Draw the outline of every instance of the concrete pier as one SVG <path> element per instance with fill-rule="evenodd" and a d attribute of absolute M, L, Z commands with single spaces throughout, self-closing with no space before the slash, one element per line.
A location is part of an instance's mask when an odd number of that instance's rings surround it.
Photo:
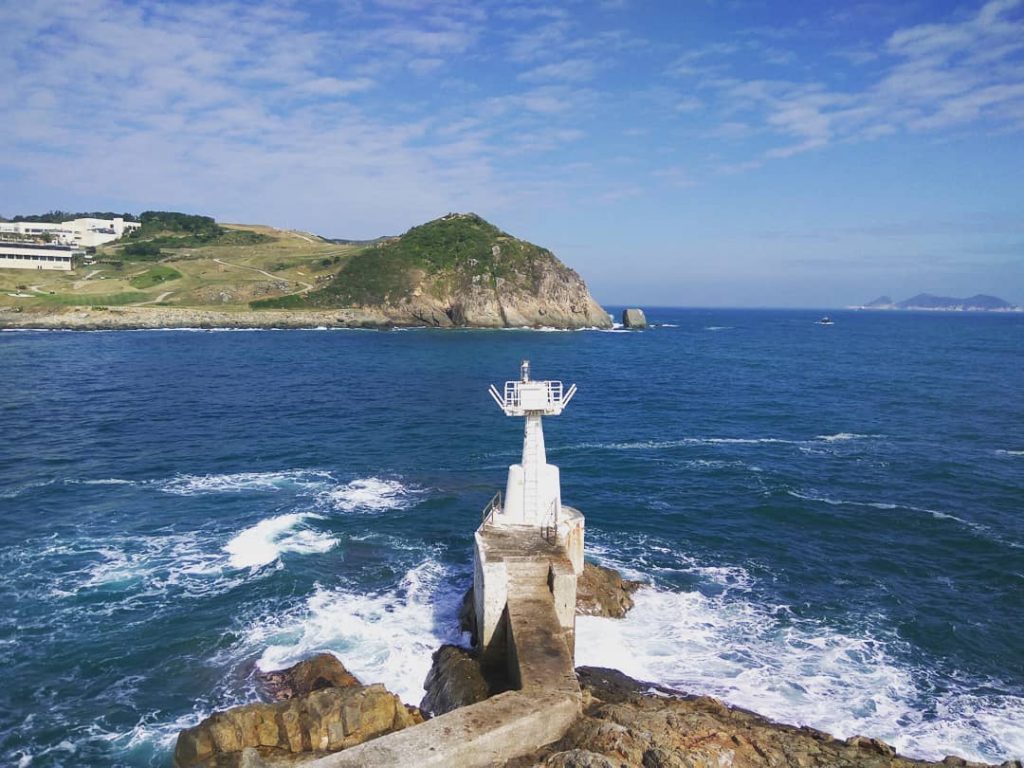
<path fill-rule="evenodd" d="M 310 768 L 410 768 L 483 768 L 529 753 L 562 737 L 581 712 L 581 697 L 567 635 L 557 611 L 553 591 L 543 582 L 554 570 L 548 558 L 551 548 L 541 547 L 545 551 L 534 558 L 525 554 L 506 561 L 511 578 L 505 607 L 505 649 L 509 675 L 519 688 L 499 695 L 310 763 Z M 511 552 L 518 537 L 503 542 Z"/>
<path fill-rule="evenodd" d="M 532 381 L 528 361 L 523 362 L 520 380 L 505 382 L 503 391 L 491 386 L 490 394 L 508 416 L 525 417 L 522 462 L 509 467 L 504 505 L 498 493 L 485 510 L 474 540 L 474 601 L 478 647 L 483 667 L 501 667 L 515 689 L 308 764 L 316 768 L 409 768 L 484 768 L 531 752 L 562 737 L 581 712 L 582 699 L 574 668 L 576 581 L 583 571 L 584 517 L 579 511 L 561 503 L 559 468 L 547 463 L 541 417 L 560 414 L 576 392 L 575 386 L 565 389 L 560 381 Z"/>

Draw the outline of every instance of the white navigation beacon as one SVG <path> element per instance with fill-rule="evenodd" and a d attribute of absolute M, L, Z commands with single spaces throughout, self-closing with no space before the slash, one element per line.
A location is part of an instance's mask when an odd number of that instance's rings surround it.
<path fill-rule="evenodd" d="M 529 361 L 522 361 L 520 380 L 505 382 L 503 392 L 491 385 L 488 392 L 507 416 L 525 417 L 523 451 L 521 464 L 510 464 L 504 503 L 495 505 L 488 523 L 495 525 L 520 526 L 557 526 L 561 510 L 560 480 L 558 467 L 547 463 L 541 417 L 559 415 L 577 392 L 575 383 L 565 390 L 561 381 L 531 381 Z"/>

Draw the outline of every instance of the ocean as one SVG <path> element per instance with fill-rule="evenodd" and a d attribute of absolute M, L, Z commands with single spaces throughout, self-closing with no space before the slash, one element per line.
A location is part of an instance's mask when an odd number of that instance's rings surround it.
<path fill-rule="evenodd" d="M 993 762 L 1024 757 L 1024 321 L 1021 315 L 837 312 L 832 327 L 817 324 L 820 312 L 652 309 L 647 331 L 269 331 L 0 332 L 0 569 L 0 764 L 17 766 L 168 766 L 176 732 L 215 710 L 256 699 L 255 670 L 283 667 L 319 650 L 334 651 L 363 682 L 383 682 L 409 703 L 418 704 L 434 647 L 460 641 L 455 611 L 471 576 L 472 532 L 522 446 L 521 421 L 502 416 L 486 388 L 517 377 L 520 359 L 530 358 L 534 375 L 578 384 L 578 394 L 562 416 L 544 420 L 549 460 L 561 467 L 564 500 L 586 514 L 588 556 L 649 583 L 626 620 L 579 618 L 577 663 L 617 667 L 636 677 L 725 700 L 786 722 L 885 739 L 907 755 L 939 760 L 948 753 Z"/>

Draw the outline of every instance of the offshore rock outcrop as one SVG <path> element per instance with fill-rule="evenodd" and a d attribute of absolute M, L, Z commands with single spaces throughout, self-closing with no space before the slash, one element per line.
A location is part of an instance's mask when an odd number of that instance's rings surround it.
<path fill-rule="evenodd" d="M 802 768 L 925 768 L 929 766 L 959 766 L 979 768 L 983 765 L 954 757 L 947 757 L 941 764 L 900 757 L 894 748 L 884 742 L 859 735 L 843 741 L 817 730 L 775 723 L 752 712 L 727 706 L 712 697 L 696 697 L 630 678 L 616 670 L 582 667 L 576 669 L 584 694 L 584 713 L 560 741 L 529 756 L 507 762 L 506 768 L 744 768 L 791 766 Z M 1004 762 L 1003 768 L 1022 768 L 1019 761 Z"/>

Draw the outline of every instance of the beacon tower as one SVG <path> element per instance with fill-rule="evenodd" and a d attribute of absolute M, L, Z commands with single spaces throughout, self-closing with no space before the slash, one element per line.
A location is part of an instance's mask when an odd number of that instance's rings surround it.
<path fill-rule="evenodd" d="M 560 415 L 576 393 L 576 385 L 565 387 L 561 381 L 531 379 L 529 361 L 522 361 L 519 380 L 506 381 L 500 390 L 493 385 L 488 389 L 491 396 L 507 416 L 525 419 L 521 462 L 509 466 L 504 496 L 499 492 L 484 509 L 483 520 L 475 535 L 474 597 L 476 613 L 476 637 L 485 660 L 502 658 L 506 650 L 507 642 L 504 616 L 509 597 L 536 595 L 552 601 L 571 653 L 574 643 L 576 582 L 583 569 L 584 517 L 579 511 L 562 504 L 558 467 L 547 463 L 542 417 Z"/>

